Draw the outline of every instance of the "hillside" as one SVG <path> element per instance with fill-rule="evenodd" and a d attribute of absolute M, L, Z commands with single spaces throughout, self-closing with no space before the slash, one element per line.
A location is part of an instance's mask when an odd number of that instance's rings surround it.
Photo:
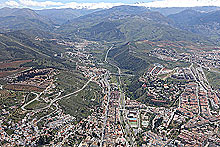
<path fill-rule="evenodd" d="M 40 10 L 36 10 L 35 12 L 40 15 L 51 19 L 56 25 L 61 25 L 78 17 L 94 12 L 100 10 L 98 9 L 91 10 L 87 9 L 75 9 L 68 8 L 64 9 L 50 9 Z"/>
<path fill-rule="evenodd" d="M 178 40 L 189 41 L 197 42 L 207 40 L 204 36 L 203 38 L 188 32 L 182 31 L 176 29 L 171 26 L 172 22 L 171 20 L 161 14 L 157 12 L 152 12 L 148 9 L 144 7 L 126 6 L 113 7 L 113 8 L 96 12 L 77 18 L 70 22 L 62 26 L 58 29 L 58 33 L 61 33 L 70 37 L 77 37 L 86 39 L 90 40 L 101 41 L 116 42 L 127 41 L 140 40 L 142 39 L 158 41 L 163 40 L 169 40 L 174 41 Z"/>
<path fill-rule="evenodd" d="M 170 15 L 168 17 L 173 20 L 174 24 L 174 26 L 180 29 L 194 33 L 205 36 L 207 36 L 218 41 L 220 40 L 220 23 L 219 19 L 220 15 L 220 11 L 214 11 L 206 13 L 198 12 L 200 11 L 190 10 L 186 10 L 176 14 Z"/>
<path fill-rule="evenodd" d="M 51 30 L 54 28 L 53 23 L 49 18 L 42 16 L 38 14 L 33 10 L 25 8 L 21 9 L 15 8 L 3 8 L 1 9 L 0 10 L 0 28 L 6 30 L 10 29 L 11 30 L 17 30 L 32 29 L 47 30 Z"/>
<path fill-rule="evenodd" d="M 43 41 L 39 41 L 34 39 L 33 36 L 29 36 L 20 31 L 14 31 L 16 32 L 1 33 L 0 36 L 0 44 L 1 48 L 0 52 L 0 59 L 1 61 L 5 60 L 14 59 L 37 59 L 38 57 L 45 58 L 49 58 L 53 57 L 54 54 L 57 53 L 61 52 L 62 47 L 51 41 L 47 40 Z"/>
<path fill-rule="evenodd" d="M 109 8 L 113 5 L 122 5 L 118 3 L 94 2 L 90 3 L 53 0 L 8 0 L 3 4 L 16 6 L 19 8 L 6 8 L 0 9 L 0 123 L 0 147 L 21 146 L 50 146 L 59 147 L 63 146 L 106 147 L 182 146 L 214 146 L 220 146 L 220 65 L 220 12 L 218 7 L 197 7 L 188 9 L 184 8 L 151 8 L 126 5 Z M 151 1 L 152 5 L 169 7 L 172 2 L 177 6 L 182 5 L 187 1 L 161 0 Z M 206 2 L 206 0 L 189 0 L 188 4 L 193 6 L 198 2 Z M 47 9 L 48 8 L 74 7 L 78 9 Z M 23 7 L 38 8 L 45 8 L 44 10 L 32 10 Z M 207 0 L 209 5 L 218 0 Z M 90 10 L 92 8 L 104 8 Z"/>
<path fill-rule="evenodd" d="M 129 42 L 126 44 L 117 46 L 109 51 L 108 57 L 110 57 L 112 62 L 113 62 L 119 66 L 120 68 L 126 72 L 130 73 L 137 74 L 145 72 L 148 67 L 156 63 L 158 63 L 169 69 L 169 68 L 172 69 L 176 67 L 180 67 L 189 66 L 188 61 L 183 61 L 182 58 L 181 54 L 183 54 L 192 53 L 193 51 L 210 50 L 214 49 L 216 47 L 214 46 L 209 46 L 202 44 L 195 43 L 183 41 L 157 41 L 142 40 L 138 41 L 135 41 Z"/>
<path fill-rule="evenodd" d="M 71 39 L 80 38 L 94 41 L 121 42 L 126 42 L 136 40 L 143 40 L 143 39 L 155 41 L 166 40 L 177 41 L 181 41 L 204 42 L 209 39 L 204 36 L 202 37 L 191 33 L 197 33 L 196 31 L 188 30 L 177 26 L 179 22 L 183 23 L 179 20 L 179 14 L 175 19 L 175 24 L 172 20 L 171 21 L 172 17 L 168 18 L 164 16 L 158 12 L 154 12 L 145 7 L 129 6 L 118 6 L 110 9 L 101 9 L 90 10 L 84 9 L 80 10 L 76 9 L 60 9 L 38 10 L 33 10 L 25 8 L 21 9 L 17 8 L 4 8 L 0 9 L 0 24 L 1 32 L 9 30 L 23 30 L 27 32 L 33 32 L 33 34 L 38 34 L 43 37 L 41 34 L 37 33 L 39 29 L 41 33 L 42 32 L 51 32 L 47 34 L 53 34 L 53 36 L 60 36 L 67 37 Z M 184 19 L 187 17 L 181 17 L 186 21 L 185 24 L 189 22 L 195 22 L 190 19 Z M 192 18 L 197 17 L 193 15 Z M 192 31 L 190 33 L 185 31 Z M 176 28 L 172 27 L 175 26 Z"/>

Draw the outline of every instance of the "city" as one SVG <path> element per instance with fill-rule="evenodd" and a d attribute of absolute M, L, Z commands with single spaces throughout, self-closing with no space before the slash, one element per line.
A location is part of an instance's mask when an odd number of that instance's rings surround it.
<path fill-rule="evenodd" d="M 111 3 L 101 2 L 87 3 L 32 0 L 25 1 L 19 0 L 9 1 L 0 2 L 0 146 L 5 147 L 24 146 L 83 147 L 220 147 L 220 24 L 219 20 L 220 12 L 220 6 L 210 0 L 207 4 L 200 0 L 195 0 L 196 6 L 187 0 L 179 4 L 166 0 L 147 2 L 129 3 Z M 187 3 L 186 8 L 179 5 Z M 169 3 L 174 4 L 168 7 Z"/>
<path fill-rule="evenodd" d="M 203 70 L 203 65 L 193 62 L 189 67 L 183 68 L 167 69 L 159 64 L 153 64 L 139 80 L 142 84 L 141 88 L 146 91 L 147 101 L 139 101 L 131 99 L 125 95 L 121 86 L 122 82 L 120 76 L 121 72 L 119 67 L 108 62 L 108 55 L 106 55 L 105 63 L 115 66 L 118 71 L 118 75 L 111 74 L 106 68 L 96 68 L 92 56 L 86 49 L 88 45 L 80 46 L 78 53 L 74 48 L 73 52 L 68 51 L 64 55 L 70 60 L 79 60 L 76 69 L 88 80 L 85 84 L 74 92 L 64 95 L 62 89 L 57 89 L 56 76 L 60 74 L 59 70 L 51 68 L 45 69 L 31 69 L 7 78 L 8 83 L 5 88 L 12 90 L 24 89 L 28 86 L 27 90 L 34 91 L 26 95 L 21 92 L 18 99 L 14 99 L 16 105 L 10 105 L 13 103 L 6 103 L 2 106 L 1 113 L 1 139 L 6 145 L 34 145 L 44 143 L 57 146 L 70 145 L 74 144 L 82 147 L 87 146 L 165 146 L 169 145 L 204 146 L 208 144 L 218 146 L 220 142 L 219 135 L 219 126 L 220 116 L 218 111 L 220 104 L 219 95 L 217 91 L 213 90 L 209 83 Z M 77 118 L 65 113 L 58 102 L 61 99 L 68 99 L 71 95 L 75 95 L 86 88 L 90 82 L 94 82 L 100 86 L 103 94 L 100 99 L 101 105 L 93 107 L 89 116 L 76 123 Z M 1 96 L 6 96 L 10 94 L 5 90 L 1 90 Z M 15 115 L 22 118 L 16 122 L 12 117 Z M 208 63 L 202 60 L 200 62 Z M 85 47 L 84 51 L 80 50 Z"/>

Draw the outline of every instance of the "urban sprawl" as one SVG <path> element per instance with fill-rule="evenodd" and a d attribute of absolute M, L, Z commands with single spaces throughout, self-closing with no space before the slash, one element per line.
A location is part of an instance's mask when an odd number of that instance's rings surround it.
<path fill-rule="evenodd" d="M 167 61 L 180 61 L 189 63 L 189 67 L 177 67 L 170 69 L 158 63 L 151 64 L 139 79 L 142 89 L 146 91 L 147 103 L 128 97 L 122 87 L 123 82 L 121 77 L 134 76 L 123 74 L 119 67 L 108 60 L 108 53 L 112 47 L 108 50 L 103 63 L 96 63 L 94 58 L 89 49 L 89 45 L 95 42 L 84 41 L 80 43 L 72 42 L 58 41 L 59 44 L 76 47 L 61 54 L 55 54 L 54 56 L 62 58 L 66 58 L 73 62 L 76 61 L 76 65 L 75 70 L 88 80 L 82 85 L 70 93 L 65 93 L 64 89 L 58 89 L 57 77 L 60 73 L 60 69 L 50 68 L 37 69 L 33 68 L 28 69 L 3 78 L 7 81 L 6 86 L 0 86 L 0 91 L 1 101 L 4 102 L 0 107 L 0 146 L 36 146 L 43 143 L 49 146 L 77 146 L 81 147 L 134 146 L 191 146 L 195 147 L 208 146 L 220 146 L 220 113 L 219 109 L 220 105 L 220 93 L 210 85 L 209 81 L 206 76 L 205 70 L 220 72 L 217 70 L 220 65 L 220 52 L 217 50 L 200 52 L 195 50 L 187 53 L 178 53 L 164 47 L 159 47 L 150 52 L 149 55 Z M 87 88 L 90 83 L 96 83 L 102 90 L 99 105 L 92 107 L 88 116 L 78 120 L 75 116 L 65 113 L 59 102 L 61 100 L 68 100 L 71 96 L 75 96 Z M 105 64 L 109 65 L 116 69 L 116 73 L 111 72 L 106 68 L 99 66 Z M 17 92 L 26 89 L 28 93 Z M 20 118 L 15 121 L 13 117 Z M 9 97 L 5 101 L 4 97 Z"/>

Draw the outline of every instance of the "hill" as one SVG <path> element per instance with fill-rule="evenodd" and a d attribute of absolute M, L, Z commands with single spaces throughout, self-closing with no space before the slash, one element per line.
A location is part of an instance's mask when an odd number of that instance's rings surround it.
<path fill-rule="evenodd" d="M 138 41 L 134 41 L 126 43 L 126 44 L 117 46 L 110 50 L 108 56 L 114 64 L 118 65 L 124 72 L 131 73 L 137 75 L 146 72 L 146 71 L 150 66 L 156 64 L 154 63 L 158 63 L 164 67 L 169 69 L 173 69 L 176 67 L 182 67 L 189 66 L 189 65 L 188 61 L 182 60 L 182 55 L 189 53 L 191 53 L 196 50 L 198 51 L 205 50 L 212 50 L 216 47 L 214 46 L 210 46 L 202 44 L 195 43 L 184 41 L 157 41 L 142 40 Z"/>
<path fill-rule="evenodd" d="M 65 23 L 74 19 L 75 18 L 88 14 L 99 10 L 100 9 L 91 9 L 93 10 L 87 9 L 76 9 L 66 8 L 64 9 L 49 9 L 39 10 L 35 10 L 36 13 L 42 16 L 49 18 L 57 25 L 61 25 Z"/>
<path fill-rule="evenodd" d="M 179 13 L 167 16 L 171 19 L 172 19 L 175 24 L 173 25 L 176 27 L 183 30 L 192 32 L 200 35 L 207 36 L 212 39 L 214 39 L 218 41 L 220 40 L 220 23 L 219 19 L 220 15 L 220 11 L 214 11 L 206 13 L 198 12 L 200 11 L 190 10 L 186 10 Z"/>
<path fill-rule="evenodd" d="M 171 20 L 161 14 L 157 12 L 153 12 L 148 9 L 144 7 L 130 6 L 117 6 L 107 10 L 103 10 L 86 15 L 77 18 L 72 21 L 67 23 L 59 28 L 57 32 L 68 36 L 69 37 L 76 37 L 83 38 L 89 40 L 100 41 L 117 42 L 130 41 L 142 39 L 158 41 L 163 40 L 172 40 L 170 41 L 180 40 L 198 42 L 202 40 L 208 40 L 204 37 L 202 38 L 197 35 L 174 28 L 171 26 L 172 22 Z"/>
<path fill-rule="evenodd" d="M 54 24 L 49 18 L 42 16 L 38 14 L 33 10 L 26 8 L 21 9 L 17 8 L 3 8 L 1 9 L 0 10 L 0 28 L 6 30 L 17 30 L 32 29 L 47 30 L 51 30 L 54 28 Z"/>
<path fill-rule="evenodd" d="M 148 8 L 152 11 L 155 11 L 159 12 L 165 16 L 170 16 L 168 15 L 176 14 L 189 9 L 192 10 L 200 12 L 204 12 L 208 13 L 209 12 L 213 12 L 219 10 L 220 10 L 220 7 L 210 6 L 205 6 L 201 7 L 190 7 L 192 8 L 186 7 L 173 7 L 161 8 L 157 8 L 151 7 L 153 8 Z"/>
<path fill-rule="evenodd" d="M 0 48 L 1 46 L 0 55 L 0 61 L 13 59 L 36 59 L 40 57 L 41 58 L 53 58 L 54 54 L 59 53 L 62 51 L 62 46 L 57 45 L 55 42 L 47 40 L 42 41 L 36 40 L 35 39 L 33 36 L 30 36 L 26 34 L 21 31 L 13 31 L 15 32 L 1 33 L 0 36 Z"/>

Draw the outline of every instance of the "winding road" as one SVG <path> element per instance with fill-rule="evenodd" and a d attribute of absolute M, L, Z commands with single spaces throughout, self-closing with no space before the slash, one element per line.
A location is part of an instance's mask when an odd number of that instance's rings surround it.
<path fill-rule="evenodd" d="M 84 84 L 84 86 L 80 89 L 76 91 L 63 96 L 59 97 L 59 95 L 54 99 L 50 101 L 52 102 L 48 103 L 50 104 L 45 107 L 38 109 L 36 110 L 43 110 L 47 108 L 51 107 L 52 104 L 57 101 L 61 99 L 69 97 L 85 89 L 90 82 L 96 77 L 94 76 L 95 77 L 90 78 L 88 82 Z M 37 97 L 25 104 L 21 107 L 22 110 L 26 110 L 25 107 L 30 104 L 36 100 L 38 100 L 40 97 L 47 89 L 46 90 L 42 92 L 39 94 L 35 93 L 37 94 Z M 34 111 L 36 111 L 35 109 Z"/>

